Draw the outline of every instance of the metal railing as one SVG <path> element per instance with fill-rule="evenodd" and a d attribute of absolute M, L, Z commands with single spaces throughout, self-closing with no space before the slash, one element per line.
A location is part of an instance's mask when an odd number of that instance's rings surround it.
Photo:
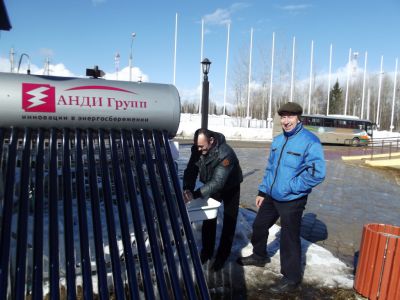
<path fill-rule="evenodd" d="M 394 153 L 400 152 L 400 137 L 386 137 L 384 138 L 373 138 L 366 142 L 354 143 L 354 139 L 349 139 L 345 140 L 345 145 L 356 146 L 356 148 L 348 148 L 348 155 L 369 155 L 371 160 L 384 157 L 386 159 L 391 159 Z"/>

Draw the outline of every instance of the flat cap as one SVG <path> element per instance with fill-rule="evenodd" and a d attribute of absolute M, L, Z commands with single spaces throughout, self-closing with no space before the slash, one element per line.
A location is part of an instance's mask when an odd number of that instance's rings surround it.
<path fill-rule="evenodd" d="M 285 113 L 296 115 L 302 115 L 303 111 L 302 107 L 297 103 L 293 102 L 288 102 L 284 104 L 278 109 L 278 114 L 281 115 L 282 115 Z"/>

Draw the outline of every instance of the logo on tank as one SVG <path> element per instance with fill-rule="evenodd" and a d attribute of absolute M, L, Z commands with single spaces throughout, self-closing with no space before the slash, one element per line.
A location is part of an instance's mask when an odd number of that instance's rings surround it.
<path fill-rule="evenodd" d="M 25 112 L 43 112 L 52 113 L 56 112 L 55 93 L 55 87 L 48 84 L 44 84 L 22 83 L 22 107 Z"/>

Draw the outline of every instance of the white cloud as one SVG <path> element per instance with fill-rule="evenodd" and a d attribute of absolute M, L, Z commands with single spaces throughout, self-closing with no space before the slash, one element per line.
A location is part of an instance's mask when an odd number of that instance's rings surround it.
<path fill-rule="evenodd" d="M 215 25 L 219 25 L 226 24 L 231 22 L 231 14 L 229 10 L 225 9 L 217 9 L 216 11 L 211 14 L 206 15 L 203 17 L 204 21 L 206 24 Z"/>
<path fill-rule="evenodd" d="M 33 64 L 30 65 L 30 73 L 37 75 L 44 75 L 68 77 L 85 77 L 85 74 L 80 75 L 76 75 L 71 71 L 62 63 L 58 63 L 56 64 L 50 64 L 48 72 L 44 67 L 39 67 Z M 106 72 L 104 78 L 110 80 L 114 80 L 129 81 L 129 67 L 125 67 L 119 71 L 117 76 L 117 72 Z M 137 67 L 132 67 L 132 81 L 138 81 L 149 82 L 149 76 L 143 72 Z M 0 56 L 0 72 L 10 72 L 11 68 L 9 59 Z M 26 74 L 28 67 L 28 63 L 23 61 L 20 66 L 19 73 Z M 18 66 L 14 65 L 14 72 L 18 72 L 17 71 Z M 47 53 L 51 53 L 51 49 L 46 49 L 49 50 Z"/>
<path fill-rule="evenodd" d="M 178 89 L 181 99 L 182 102 L 186 101 L 190 102 L 197 103 L 200 101 L 200 93 L 201 89 L 199 84 L 197 87 L 192 89 L 184 88 L 178 88 Z"/>
<path fill-rule="evenodd" d="M 305 4 L 300 4 L 298 5 L 291 5 L 279 6 L 280 9 L 291 12 L 292 13 L 297 13 L 304 10 L 312 7 L 311 5 Z"/>
<path fill-rule="evenodd" d="M 232 13 L 247 8 L 251 6 L 249 3 L 239 2 L 232 4 L 230 10 L 231 8 Z"/>
<path fill-rule="evenodd" d="M 49 69 L 49 75 L 53 76 L 72 77 L 76 77 L 76 75 L 66 68 L 64 64 L 60 63 L 54 65 L 50 64 Z M 45 69 L 43 68 L 39 69 L 33 74 L 42 74 L 47 75 L 47 73 Z"/>
<path fill-rule="evenodd" d="M 49 74 L 55 76 L 60 76 L 75 77 L 76 75 L 72 72 L 62 63 L 56 64 L 50 64 L 49 69 Z M 11 72 L 11 67 L 10 62 L 8 58 L 0 57 L 0 72 Z M 30 64 L 29 68 L 31 74 L 42 75 L 47 75 L 47 70 L 44 69 L 44 67 L 39 67 L 34 64 Z M 20 65 L 18 71 L 18 64 L 14 64 L 13 72 L 18 72 L 22 74 L 27 74 L 28 68 L 28 62 L 23 60 Z"/>
<path fill-rule="evenodd" d="M 224 25 L 230 23 L 233 13 L 234 13 L 249 6 L 248 4 L 242 3 L 233 3 L 229 8 L 225 9 L 217 8 L 213 13 L 205 15 L 203 18 L 205 23 L 211 25 Z"/>
<path fill-rule="evenodd" d="M 2 57 L 0 57 L 0 71 L 3 72 L 10 72 L 10 62 L 9 60 Z"/>
<path fill-rule="evenodd" d="M 110 80 L 114 80 L 129 81 L 129 67 L 125 67 L 117 72 L 107 72 L 104 77 L 106 79 Z M 132 81 L 136 81 L 149 82 L 149 76 L 145 74 L 137 67 L 133 67 L 132 70 Z"/>

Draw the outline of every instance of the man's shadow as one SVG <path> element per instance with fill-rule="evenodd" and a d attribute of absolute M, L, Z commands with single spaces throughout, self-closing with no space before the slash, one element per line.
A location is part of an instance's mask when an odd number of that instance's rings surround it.
<path fill-rule="evenodd" d="M 328 233 L 326 224 L 317 218 L 317 215 L 314 213 L 307 213 L 303 215 L 300 234 L 302 238 L 313 243 L 314 243 L 325 240 L 328 238 Z"/>
<path fill-rule="evenodd" d="M 251 231 L 251 226 L 243 216 L 243 210 L 247 212 L 247 209 L 239 209 L 237 223 L 230 256 L 228 258 L 222 270 L 216 272 L 210 269 L 214 258 L 203 265 L 203 269 L 210 293 L 212 299 L 234 299 L 236 300 L 247 299 L 246 278 L 243 267 L 238 265 L 236 262 L 240 250 L 248 244 Z M 218 210 L 215 250 L 214 254 L 215 256 L 221 238 L 223 221 L 224 202 L 222 203 Z M 199 243 L 201 243 L 201 223 L 198 223 L 196 232 Z"/>

